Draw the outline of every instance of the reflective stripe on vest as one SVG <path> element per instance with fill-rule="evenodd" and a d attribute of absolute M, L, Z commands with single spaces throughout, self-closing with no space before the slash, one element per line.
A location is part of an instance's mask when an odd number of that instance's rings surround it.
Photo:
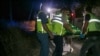
<path fill-rule="evenodd" d="M 99 22 L 100 24 L 100 20 L 96 19 L 91 19 L 90 18 L 89 23 L 94 22 Z"/>
<path fill-rule="evenodd" d="M 55 18 L 51 20 L 61 20 L 61 17 L 53 17 Z"/>
<path fill-rule="evenodd" d="M 59 33 L 57 32 L 58 35 L 62 35 L 63 25 L 63 23 L 61 17 L 63 15 L 60 14 L 58 15 L 54 15 L 52 21 L 53 22 L 55 22 L 61 25 L 60 27 L 62 28 L 58 29 L 61 31 Z M 56 35 L 56 32 L 53 33 Z"/>
<path fill-rule="evenodd" d="M 62 14 L 58 14 L 60 15 L 54 15 L 54 17 L 62 17 Z"/>
<path fill-rule="evenodd" d="M 88 29 L 87 27 L 88 32 L 95 31 L 100 31 L 100 27 L 99 23 L 100 25 L 100 20 L 98 19 L 90 19 L 89 22 Z"/>
<path fill-rule="evenodd" d="M 64 23 L 62 23 L 61 14 L 57 15 L 54 15 L 54 16 L 52 20 L 52 21 L 62 24 Z"/>
<path fill-rule="evenodd" d="M 63 23 L 61 21 L 57 20 L 53 20 L 53 22 L 55 22 L 59 23 L 63 25 Z"/>
<path fill-rule="evenodd" d="M 37 19 L 37 21 L 41 21 L 41 19 Z"/>

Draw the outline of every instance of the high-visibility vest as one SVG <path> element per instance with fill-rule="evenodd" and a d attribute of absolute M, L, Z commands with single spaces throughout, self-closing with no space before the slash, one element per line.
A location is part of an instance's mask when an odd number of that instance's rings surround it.
<path fill-rule="evenodd" d="M 100 19 L 95 16 L 92 14 L 90 14 L 90 18 L 87 30 L 90 32 L 93 31 L 100 31 Z"/>
<path fill-rule="evenodd" d="M 61 19 L 62 15 L 60 14 L 56 15 L 54 15 L 52 21 L 52 31 L 54 34 L 55 35 L 63 35 L 63 28 L 64 30 L 63 26 L 62 17 Z"/>
<path fill-rule="evenodd" d="M 37 32 L 46 33 L 47 33 L 44 29 L 42 25 L 41 19 L 37 18 Z M 47 18 L 48 21 L 47 26 L 51 32 L 52 26 L 51 27 L 51 22 L 50 18 Z M 40 11 L 40 13 L 41 13 L 41 12 Z"/>

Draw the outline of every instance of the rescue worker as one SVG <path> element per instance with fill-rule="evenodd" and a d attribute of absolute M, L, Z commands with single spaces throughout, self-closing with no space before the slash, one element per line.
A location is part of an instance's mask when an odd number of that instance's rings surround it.
<path fill-rule="evenodd" d="M 55 45 L 55 49 L 53 53 L 53 56 L 62 56 L 63 48 L 63 35 L 62 37 L 63 33 L 62 30 L 63 32 L 63 24 L 61 20 L 61 15 L 62 17 L 61 13 L 57 12 L 53 17 L 52 22 L 52 31 L 54 35 L 54 37 L 53 41 Z"/>
<path fill-rule="evenodd" d="M 69 20 L 71 16 L 70 16 L 70 9 L 69 8 L 62 8 L 61 13 L 62 13 L 62 21 L 64 25 L 65 30 L 64 31 L 66 33 L 64 34 L 64 38 L 66 40 L 67 44 L 65 44 L 66 46 L 63 50 L 64 52 L 63 52 L 63 55 L 67 54 L 67 52 L 73 51 L 73 48 L 71 47 L 71 37 L 68 37 L 70 35 L 74 34 L 74 31 L 73 32 L 72 25 L 71 25 L 70 20 Z M 67 49 L 66 51 L 65 49 Z M 67 48 L 66 48 L 67 47 Z M 65 51 L 64 50 L 65 50 Z"/>
<path fill-rule="evenodd" d="M 99 18 L 96 14 L 92 13 L 92 7 L 91 6 L 87 6 L 86 8 L 85 6 L 84 13 L 84 17 L 82 29 L 81 37 L 83 38 L 86 33 L 86 39 L 80 51 L 80 56 L 89 56 L 87 55 L 92 56 L 100 56 L 100 16 Z M 95 8 L 95 10 L 96 10 L 96 9 Z M 98 12 L 97 11 L 97 13 L 98 13 Z"/>
<path fill-rule="evenodd" d="M 50 26 L 49 21 L 49 19 L 47 17 L 45 5 L 43 4 L 41 7 L 41 9 L 38 14 L 37 23 L 37 35 L 41 45 L 40 56 L 49 56 L 49 35 L 51 39 L 52 37 L 53 39 L 53 35 L 49 27 Z"/>
<path fill-rule="evenodd" d="M 55 15 L 53 16 L 52 23 L 52 31 L 54 35 L 54 37 L 53 42 L 54 42 L 56 47 L 55 48 L 55 52 L 54 50 L 53 56 L 62 56 L 63 48 L 63 40 L 64 30 L 65 32 L 64 28 L 66 28 L 72 32 L 73 32 L 71 28 L 70 28 L 68 24 L 66 24 L 66 19 L 64 18 L 63 20 L 63 16 L 65 16 L 65 14 L 61 14 L 62 10 L 61 8 L 61 11 L 57 11 Z"/>
<path fill-rule="evenodd" d="M 70 13 L 70 9 L 65 7 L 66 8 L 63 8 L 61 9 L 62 15 L 63 27 L 67 30 L 71 32 L 73 35 L 76 31 L 72 29 L 70 24 L 69 23 Z"/>

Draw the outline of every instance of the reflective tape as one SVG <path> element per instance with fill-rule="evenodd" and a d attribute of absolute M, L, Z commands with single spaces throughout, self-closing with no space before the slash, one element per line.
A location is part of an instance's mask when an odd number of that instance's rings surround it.
<path fill-rule="evenodd" d="M 37 21 L 41 21 L 41 19 L 37 19 Z"/>
<path fill-rule="evenodd" d="M 59 23 L 63 25 L 63 22 L 57 20 L 53 20 L 53 22 L 55 22 Z"/>
<path fill-rule="evenodd" d="M 51 20 L 57 20 L 61 21 L 61 18 L 57 17 L 53 17 L 55 18 Z"/>
<path fill-rule="evenodd" d="M 100 20 L 98 19 L 90 19 L 89 22 L 99 22 L 100 24 Z"/>

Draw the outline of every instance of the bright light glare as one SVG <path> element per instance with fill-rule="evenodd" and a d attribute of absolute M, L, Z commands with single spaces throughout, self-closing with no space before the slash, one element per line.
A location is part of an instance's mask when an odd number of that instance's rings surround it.
<path fill-rule="evenodd" d="M 47 8 L 47 12 L 51 13 L 49 12 L 51 12 L 51 8 Z"/>

